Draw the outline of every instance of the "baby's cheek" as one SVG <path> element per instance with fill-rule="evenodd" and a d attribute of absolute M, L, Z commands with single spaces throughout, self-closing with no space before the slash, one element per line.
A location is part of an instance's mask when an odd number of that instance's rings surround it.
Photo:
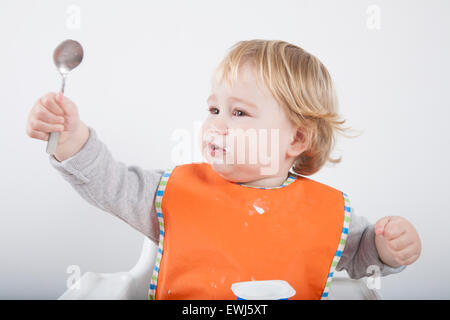
<path fill-rule="evenodd" d="M 235 137 L 234 141 L 229 141 L 228 145 L 233 154 L 236 163 L 242 164 L 243 163 L 251 165 L 260 164 L 267 164 L 267 158 L 271 158 L 270 142 L 263 136 L 262 140 L 257 134 L 255 135 L 243 135 Z"/>

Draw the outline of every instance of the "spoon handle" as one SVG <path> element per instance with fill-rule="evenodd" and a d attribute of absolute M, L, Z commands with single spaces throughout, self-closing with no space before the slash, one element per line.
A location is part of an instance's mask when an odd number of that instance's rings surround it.
<path fill-rule="evenodd" d="M 48 141 L 47 144 L 46 151 L 49 155 L 53 155 L 56 153 L 57 145 L 58 147 L 59 136 L 60 132 L 51 132 L 49 135 Z M 62 81 L 61 93 L 64 94 L 65 82 L 66 76 L 64 75 L 63 74 Z"/>
<path fill-rule="evenodd" d="M 51 132 L 49 135 L 46 151 L 49 155 L 53 155 L 57 152 L 56 151 L 58 144 L 59 136 L 59 132 Z"/>

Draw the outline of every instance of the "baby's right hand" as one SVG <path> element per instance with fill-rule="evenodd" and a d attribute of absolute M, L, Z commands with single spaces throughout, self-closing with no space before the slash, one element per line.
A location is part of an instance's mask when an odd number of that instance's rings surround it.
<path fill-rule="evenodd" d="M 80 120 L 77 106 L 70 100 L 59 93 L 50 92 L 38 99 L 30 111 L 27 122 L 26 133 L 32 138 L 48 141 L 50 131 L 51 132 L 60 132 L 58 143 L 58 146 L 62 145 L 72 137 L 80 124 Z"/>

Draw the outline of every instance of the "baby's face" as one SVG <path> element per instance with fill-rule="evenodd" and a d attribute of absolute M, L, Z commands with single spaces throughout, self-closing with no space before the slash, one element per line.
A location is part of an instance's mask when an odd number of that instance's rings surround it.
<path fill-rule="evenodd" d="M 258 82 L 253 73 L 251 64 L 245 63 L 239 69 L 238 78 L 231 88 L 225 80 L 220 83 L 212 83 L 211 94 L 207 100 L 209 114 L 202 127 L 202 154 L 216 172 L 226 179 L 235 182 L 248 182 L 272 176 L 286 176 L 295 156 L 290 145 L 296 129 L 288 118 L 286 113 L 274 98 L 262 80 Z M 211 143 L 226 150 L 215 150 Z"/>

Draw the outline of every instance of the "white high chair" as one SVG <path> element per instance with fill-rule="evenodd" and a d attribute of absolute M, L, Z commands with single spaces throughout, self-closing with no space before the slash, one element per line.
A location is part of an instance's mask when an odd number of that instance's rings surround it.
<path fill-rule="evenodd" d="M 148 300 L 148 289 L 153 271 L 158 246 L 148 238 L 144 236 L 144 242 L 140 257 L 135 266 L 129 271 L 113 273 L 98 273 L 88 272 L 84 273 L 82 277 L 60 296 L 57 300 Z M 366 283 L 363 279 L 356 280 L 343 276 L 334 276 L 330 287 L 329 300 L 379 300 L 383 298 L 377 289 L 369 289 Z"/>

